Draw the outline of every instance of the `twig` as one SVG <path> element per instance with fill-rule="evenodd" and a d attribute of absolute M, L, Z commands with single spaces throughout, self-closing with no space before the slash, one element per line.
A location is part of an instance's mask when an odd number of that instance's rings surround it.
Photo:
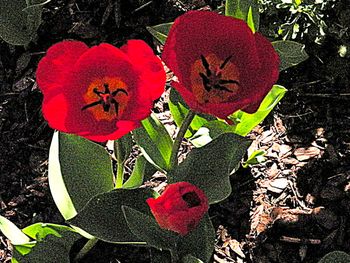
<path fill-rule="evenodd" d="M 349 100 L 350 98 L 350 93 L 331 94 L 318 94 L 306 93 L 304 94 L 300 94 L 300 96 L 315 97 L 323 98 L 338 99 Z"/>
<path fill-rule="evenodd" d="M 283 236 L 279 239 L 282 241 L 290 243 L 307 244 L 317 245 L 321 244 L 321 240 L 317 239 L 305 239 L 293 237 Z"/>
<path fill-rule="evenodd" d="M 148 2 L 135 9 L 132 13 L 132 14 L 137 12 L 141 10 L 149 5 L 154 1 L 152 0 Z"/>

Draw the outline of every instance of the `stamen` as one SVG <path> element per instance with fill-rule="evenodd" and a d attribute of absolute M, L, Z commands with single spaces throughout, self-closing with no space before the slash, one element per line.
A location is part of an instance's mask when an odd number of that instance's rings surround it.
<path fill-rule="evenodd" d="M 108 83 L 104 83 L 103 85 L 105 89 L 105 92 L 103 93 L 107 94 L 108 93 L 109 95 L 110 92 Z"/>
<path fill-rule="evenodd" d="M 233 91 L 225 87 L 218 84 L 215 84 L 213 88 L 216 89 L 229 92 L 232 93 Z"/>
<path fill-rule="evenodd" d="M 116 116 L 118 116 L 119 107 L 119 103 L 113 98 L 111 101 L 111 103 L 113 103 L 115 108 Z"/>
<path fill-rule="evenodd" d="M 226 58 L 222 64 L 220 65 L 220 69 L 223 69 L 232 57 L 232 55 L 230 55 L 230 56 Z"/>
<path fill-rule="evenodd" d="M 101 100 L 97 101 L 96 101 L 86 105 L 84 107 L 83 106 L 81 110 L 85 110 L 89 108 L 103 103 L 102 102 Z"/>
<path fill-rule="evenodd" d="M 210 69 L 209 64 L 205 57 L 202 55 L 201 54 L 201 58 L 202 64 L 206 70 L 206 74 L 208 77 L 211 76 L 212 73 Z"/>
<path fill-rule="evenodd" d="M 240 83 L 238 81 L 229 79 L 230 80 L 221 80 L 223 79 L 219 80 L 219 84 L 235 84 L 240 85 Z"/>
<path fill-rule="evenodd" d="M 121 92 L 128 96 L 128 92 L 123 89 L 118 89 L 112 92 L 112 97 L 116 96 L 119 92 Z"/>

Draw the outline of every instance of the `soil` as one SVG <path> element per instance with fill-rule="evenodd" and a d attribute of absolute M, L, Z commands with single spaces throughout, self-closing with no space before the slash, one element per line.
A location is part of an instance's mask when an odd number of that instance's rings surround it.
<path fill-rule="evenodd" d="M 305 45 L 310 58 L 306 61 L 281 73 L 278 83 L 288 88 L 287 94 L 266 120 L 249 135 L 255 141 L 254 148 L 267 151 L 266 162 L 251 166 L 247 169 L 241 168 L 232 178 L 233 193 L 228 199 L 210 208 L 210 214 L 218 234 L 213 262 L 279 262 L 283 263 L 306 262 L 316 262 L 328 252 L 335 250 L 350 252 L 350 87 L 349 79 L 350 67 L 349 56 L 340 58 L 338 51 L 340 44 L 350 46 L 349 28 L 342 28 L 338 25 L 348 25 L 349 0 L 340 0 L 334 7 L 326 11 L 325 23 L 329 25 L 323 44 L 317 44 L 307 35 L 297 40 Z M 64 223 L 54 204 L 48 188 L 47 175 L 48 149 L 53 132 L 42 117 L 41 109 L 42 95 L 34 82 L 37 63 L 51 45 L 64 39 L 81 40 L 91 46 L 105 41 L 120 47 L 128 39 L 143 39 L 155 48 L 152 36 L 146 31 L 146 26 L 169 22 L 187 10 L 202 8 L 216 8 L 222 1 L 187 0 L 182 2 L 174 0 L 154 0 L 140 8 L 149 1 L 135 0 L 124 1 L 70 0 L 53 0 L 44 7 L 43 21 L 35 41 L 25 48 L 12 46 L 0 40 L 0 213 L 21 228 L 36 222 Z M 150 262 L 150 255 L 147 248 L 120 246 L 99 242 L 83 262 Z M 11 247 L 7 239 L 0 234 L 0 262 L 10 262 Z M 263 15 L 261 19 L 262 27 L 266 33 L 276 17 Z M 167 105 L 160 107 L 166 112 Z"/>

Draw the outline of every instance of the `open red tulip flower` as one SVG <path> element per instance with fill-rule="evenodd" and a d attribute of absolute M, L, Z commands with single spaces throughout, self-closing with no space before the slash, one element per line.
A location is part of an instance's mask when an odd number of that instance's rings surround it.
<path fill-rule="evenodd" d="M 196 186 L 186 182 L 177 182 L 179 183 L 169 184 L 164 191 L 157 199 L 151 198 L 146 200 L 156 220 L 161 228 L 173 231 L 183 236 L 187 235 L 192 230 L 196 228 L 204 214 L 208 211 L 208 200 L 204 192 Z"/>
<path fill-rule="evenodd" d="M 190 11 L 176 19 L 171 28 L 164 47 L 162 58 L 165 63 L 174 73 L 179 80 L 172 84 L 179 92 L 192 110 L 213 115 L 223 119 L 239 109 L 249 113 L 255 112 L 263 99 L 278 79 L 279 69 L 279 58 L 270 42 L 259 33 L 253 33 L 246 23 L 242 20 L 217 14 L 209 11 Z"/>
<path fill-rule="evenodd" d="M 36 75 L 37 82 L 44 96 L 42 108 L 43 114 L 51 127 L 60 131 L 76 134 L 92 140 L 100 142 L 117 139 L 126 134 L 140 125 L 140 121 L 149 116 L 154 100 L 160 97 L 164 90 L 166 76 L 161 61 L 147 44 L 140 40 L 131 40 L 119 49 L 109 44 L 104 43 L 90 48 L 80 41 L 64 41 L 51 46 L 46 55 L 39 63 Z"/>

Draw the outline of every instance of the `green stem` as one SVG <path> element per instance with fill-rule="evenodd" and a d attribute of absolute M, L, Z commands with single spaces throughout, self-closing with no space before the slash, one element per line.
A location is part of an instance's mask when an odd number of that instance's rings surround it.
<path fill-rule="evenodd" d="M 120 142 L 121 141 L 117 140 L 115 142 L 116 145 L 115 146 L 116 151 L 115 153 L 117 160 L 117 169 L 116 184 L 115 188 L 121 188 L 123 184 L 124 178 L 124 163 L 122 159 L 121 148 Z"/>
<path fill-rule="evenodd" d="M 97 237 L 92 239 L 89 239 L 83 247 L 79 252 L 74 259 L 74 262 L 78 262 L 85 257 L 88 252 L 95 246 L 98 241 Z"/>
<path fill-rule="evenodd" d="M 189 111 L 186 116 L 182 123 L 178 133 L 175 139 L 172 149 L 170 160 L 170 170 L 174 168 L 178 163 L 178 152 L 185 134 L 192 121 L 195 116 L 195 112 L 194 112 L 190 110 Z"/>

